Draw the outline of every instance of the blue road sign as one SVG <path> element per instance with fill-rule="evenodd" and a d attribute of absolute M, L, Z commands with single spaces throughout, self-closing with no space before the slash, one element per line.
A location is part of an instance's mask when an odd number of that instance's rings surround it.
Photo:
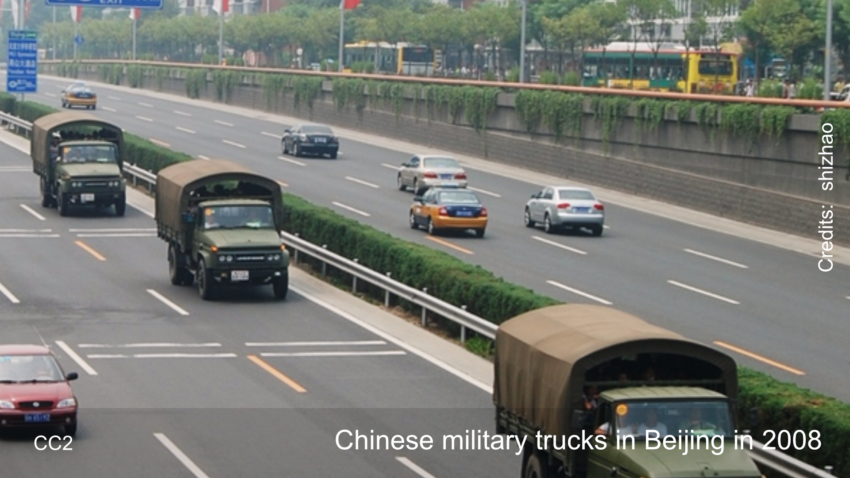
<path fill-rule="evenodd" d="M 8 35 L 7 76 L 7 93 L 37 93 L 38 51 L 37 32 L 28 30 L 11 30 Z"/>
<path fill-rule="evenodd" d="M 129 8 L 152 9 L 163 9 L 163 0 L 45 0 L 46 6 L 76 6 L 93 7 L 116 8 Z"/>
<path fill-rule="evenodd" d="M 78 45 L 82 45 L 84 42 L 84 38 L 81 34 L 77 34 L 74 38 L 74 42 Z"/>

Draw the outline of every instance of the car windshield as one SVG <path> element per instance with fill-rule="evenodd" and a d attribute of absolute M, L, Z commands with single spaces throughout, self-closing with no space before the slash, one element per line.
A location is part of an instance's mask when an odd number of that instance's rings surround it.
<path fill-rule="evenodd" d="M 214 206 L 204 208 L 203 216 L 204 218 L 204 229 L 208 230 L 221 229 L 236 229 L 240 228 L 261 229 L 274 229 L 272 210 L 270 206 L 257 206 Z"/>
<path fill-rule="evenodd" d="M 325 126 L 317 125 L 309 125 L 305 126 L 302 126 L 301 131 L 305 134 L 322 134 L 333 135 L 332 131 L 329 127 Z"/>
<path fill-rule="evenodd" d="M 559 189 L 558 194 L 561 199 L 595 200 L 595 198 L 590 191 L 583 190 L 563 189 Z"/>
<path fill-rule="evenodd" d="M 55 382 L 64 380 L 61 370 L 53 357 L 49 355 L 12 355 L 10 356 L 0 356 L 0 383 L 36 382 Z"/>
<path fill-rule="evenodd" d="M 423 166 L 433 168 L 451 168 L 462 169 L 456 159 L 451 158 L 425 158 L 423 161 Z"/>
<path fill-rule="evenodd" d="M 469 192 L 459 191 L 453 191 L 449 192 L 444 192 L 440 193 L 440 202 L 444 204 L 479 204 L 480 202 L 475 194 Z"/>
<path fill-rule="evenodd" d="M 65 163 L 116 163 L 116 149 L 114 145 L 94 145 L 90 146 L 82 145 L 76 146 L 67 146 L 63 147 L 60 155 Z"/>
<path fill-rule="evenodd" d="M 728 405 L 722 401 L 630 401 L 618 403 L 615 407 L 617 418 L 617 433 L 621 436 L 633 436 L 639 439 L 652 438 L 650 439 L 662 438 L 667 435 L 690 434 L 696 435 L 733 437 L 734 431 Z"/>

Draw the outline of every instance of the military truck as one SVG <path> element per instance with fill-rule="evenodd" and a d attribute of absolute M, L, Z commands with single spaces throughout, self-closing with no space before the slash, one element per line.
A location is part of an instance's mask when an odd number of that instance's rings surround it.
<path fill-rule="evenodd" d="M 71 206 L 115 207 L 116 216 L 124 216 L 126 207 L 126 182 L 123 176 L 123 157 L 125 153 L 123 131 L 120 127 L 83 112 L 59 112 L 40 117 L 32 124 L 31 155 L 34 172 L 39 176 L 43 207 L 57 207 L 61 216 L 68 216 Z"/>
<path fill-rule="evenodd" d="M 288 289 L 289 254 L 281 240 L 280 233 L 284 220 L 281 186 L 275 181 L 257 174 L 239 164 L 225 160 L 207 160 L 196 160 L 175 164 L 160 170 L 157 176 L 155 204 L 155 218 L 159 237 L 168 243 L 168 259 L 170 280 L 173 285 L 191 285 L 196 281 L 200 297 L 205 300 L 213 299 L 219 287 L 230 286 L 270 284 L 276 299 L 285 299 Z"/>
<path fill-rule="evenodd" d="M 735 434 L 742 434 L 735 424 L 734 403 L 738 393 L 737 372 L 734 360 L 725 354 L 610 307 L 570 304 L 543 308 L 520 315 L 501 324 L 496 334 L 493 399 L 496 409 L 496 432 L 524 440 L 522 478 L 573 477 L 601 478 L 614 476 L 654 478 L 711 477 L 759 478 L 761 474 L 745 450 L 733 442 Z M 694 449 L 694 439 L 701 448 Z"/>

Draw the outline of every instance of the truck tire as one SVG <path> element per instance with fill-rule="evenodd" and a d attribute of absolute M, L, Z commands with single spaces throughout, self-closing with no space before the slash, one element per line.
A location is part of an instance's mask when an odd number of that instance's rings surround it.
<path fill-rule="evenodd" d="M 523 478 L 549 478 L 548 468 L 544 460 L 541 459 L 540 453 L 535 451 L 530 455 L 523 474 Z"/>
<path fill-rule="evenodd" d="M 52 205 L 52 197 L 48 194 L 43 194 L 41 203 L 42 207 L 46 208 L 50 208 Z"/>
<path fill-rule="evenodd" d="M 211 271 L 207 269 L 204 259 L 200 259 L 196 277 L 200 297 L 204 300 L 212 300 L 214 293 L 214 282 Z"/>
<path fill-rule="evenodd" d="M 59 192 L 57 195 L 57 206 L 60 216 L 66 217 L 69 213 L 68 209 L 69 207 L 68 199 L 65 194 Z"/>
<path fill-rule="evenodd" d="M 286 298 L 288 291 L 288 272 L 283 275 L 277 278 L 275 278 L 272 284 L 275 299 L 279 300 L 283 300 Z"/>
<path fill-rule="evenodd" d="M 169 245 L 168 253 L 169 273 L 170 280 L 173 285 L 191 285 L 194 279 L 190 271 L 185 267 L 179 264 L 183 264 L 182 255 L 179 255 L 174 249 L 173 245 Z"/>
<path fill-rule="evenodd" d="M 115 212 L 118 217 L 122 217 L 125 215 L 126 207 L 126 198 L 123 194 L 118 201 L 114 205 L 115 208 Z"/>

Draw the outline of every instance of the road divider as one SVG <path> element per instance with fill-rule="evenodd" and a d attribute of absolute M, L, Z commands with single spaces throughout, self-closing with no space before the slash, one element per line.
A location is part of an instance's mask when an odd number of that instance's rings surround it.
<path fill-rule="evenodd" d="M 46 220 L 46 218 L 28 206 L 24 204 L 21 204 L 20 207 L 35 217 L 39 220 L 44 221 Z"/>
<path fill-rule="evenodd" d="M 0 284 L 0 293 L 1 293 L 13 304 L 19 304 L 20 300 L 7 288 L 1 283 Z"/>
<path fill-rule="evenodd" d="M 474 253 L 472 250 L 461 247 L 448 241 L 437 238 L 430 235 L 425 236 L 426 239 L 436 243 L 452 249 L 469 255 L 473 255 Z"/>
<path fill-rule="evenodd" d="M 362 180 L 353 177 L 347 176 L 344 178 L 349 181 L 353 182 L 366 186 L 376 189 L 380 188 L 379 187 L 378 185 Z"/>
<path fill-rule="evenodd" d="M 386 163 L 382 163 L 381 165 L 386 168 L 391 169 L 398 171 L 400 168 L 399 166 L 391 165 Z"/>
<path fill-rule="evenodd" d="M 159 354 L 134 354 L 130 355 L 120 354 L 93 354 L 87 355 L 87 358 L 92 359 L 120 359 L 124 358 L 147 359 L 178 358 L 190 358 L 194 359 L 205 358 L 237 358 L 238 354 L 232 353 L 194 354 L 183 353 L 163 353 Z"/>
<path fill-rule="evenodd" d="M 806 375 L 803 371 L 783 364 L 767 358 L 763 356 L 743 349 L 721 341 L 714 341 L 714 344 L 764 363 L 786 371 L 796 375 Z"/>
<path fill-rule="evenodd" d="M 305 393 L 308 391 L 295 381 L 272 366 L 255 355 L 249 355 L 248 359 L 270 374 L 290 387 L 298 393 Z"/>
<path fill-rule="evenodd" d="M 587 252 L 553 241 L 542 238 L 538 236 L 532 236 L 532 240 L 533 239 L 537 241 L 575 253 L 582 255 L 587 255 Z"/>
<path fill-rule="evenodd" d="M 68 357 L 75 361 L 84 371 L 90 375 L 95 376 L 99 374 L 81 357 L 69 346 L 63 341 L 57 339 L 56 343 L 59 348 L 63 350 Z"/>
<path fill-rule="evenodd" d="M 739 268 L 746 269 L 748 268 L 748 266 L 735 262 L 704 253 L 700 252 L 690 249 L 684 249 L 685 252 L 698 256 L 713 260 L 719 262 L 734 266 Z"/>
<path fill-rule="evenodd" d="M 161 302 L 169 307 L 181 315 L 186 316 L 191 315 L 186 311 L 180 307 L 170 300 L 166 298 L 156 291 L 151 289 L 147 289 L 146 291 Z"/>
<path fill-rule="evenodd" d="M 76 241 L 74 243 L 100 261 L 106 261 L 106 258 L 98 252 L 83 242 L 81 241 Z"/>
<path fill-rule="evenodd" d="M 666 281 L 672 285 L 697 293 L 719 300 L 735 305 L 739 305 L 741 303 L 739 302 L 695 287 L 671 280 Z"/>
<path fill-rule="evenodd" d="M 281 135 L 276 134 L 263 131 L 262 130 L 261 134 L 267 136 L 272 137 L 277 139 L 281 139 Z"/>
<path fill-rule="evenodd" d="M 302 162 L 283 156 L 278 156 L 278 159 L 293 164 L 303 167 L 307 165 L 306 164 Z"/>
<path fill-rule="evenodd" d="M 565 290 L 572 293 L 595 301 L 601 303 L 605 305 L 612 305 L 612 302 L 579 290 L 568 286 L 556 281 L 550 280 L 545 281 L 551 285 L 558 288 Z"/>
<path fill-rule="evenodd" d="M 370 217 L 370 214 L 360 210 L 344 204 L 340 203 L 336 201 L 333 201 L 332 204 L 338 207 L 355 213 L 366 217 Z"/>
<path fill-rule="evenodd" d="M 197 478 L 209 478 L 209 476 L 205 473 L 184 453 L 163 433 L 154 433 L 155 438 L 176 458 Z"/>

